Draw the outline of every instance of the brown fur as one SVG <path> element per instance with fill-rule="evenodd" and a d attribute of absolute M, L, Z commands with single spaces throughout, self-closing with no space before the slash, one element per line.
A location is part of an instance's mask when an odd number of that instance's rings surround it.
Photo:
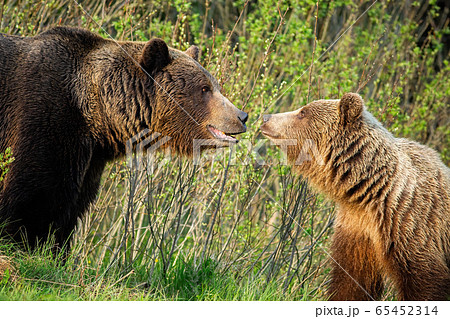
<path fill-rule="evenodd" d="M 25 236 L 31 248 L 55 231 L 57 245 L 61 246 L 68 241 L 78 219 L 95 199 L 103 170 L 107 162 L 125 154 L 127 142 L 140 132 L 147 132 L 144 138 L 155 132 L 171 139 L 163 147 L 170 147 L 180 154 L 191 156 L 195 139 L 208 139 L 213 143 L 209 147 L 230 145 L 222 135 L 213 135 L 212 127 L 229 134 L 244 132 L 247 114 L 239 110 L 221 94 L 219 84 L 198 62 L 199 48 L 193 47 L 184 52 L 171 48 L 161 39 L 153 39 L 147 42 L 117 42 L 103 38 L 86 30 L 63 27 L 57 27 L 34 37 L 25 38 L 0 34 L 0 153 L 10 146 L 15 159 L 0 186 L 0 226 L 7 223 L 5 232 L 19 241 Z"/>
<path fill-rule="evenodd" d="M 380 298 L 386 277 L 392 281 L 397 290 L 398 300 L 445 300 L 450 294 L 450 169 L 443 164 L 436 152 L 415 142 L 394 137 L 364 109 L 363 101 L 358 94 L 348 93 L 339 100 L 321 100 L 312 102 L 296 111 L 267 117 L 261 131 L 272 140 L 297 139 L 297 146 L 287 146 L 288 159 L 314 187 L 325 193 L 338 204 L 339 208 L 336 218 L 334 238 L 332 244 L 332 257 L 334 261 L 329 292 L 332 300 L 368 300 Z M 306 140 L 312 140 L 317 149 L 317 154 L 309 150 L 310 161 L 298 162 L 298 157 L 302 158 L 301 149 Z M 318 154 L 324 165 L 319 164 Z"/>

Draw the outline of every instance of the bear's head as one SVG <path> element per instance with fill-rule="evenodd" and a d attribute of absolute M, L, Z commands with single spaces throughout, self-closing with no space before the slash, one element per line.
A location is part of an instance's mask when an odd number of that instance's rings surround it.
<path fill-rule="evenodd" d="M 110 51 L 103 50 L 99 64 L 108 65 L 102 70 L 103 74 L 98 84 L 102 89 L 101 98 L 106 110 L 106 118 L 111 119 L 110 130 L 117 136 L 112 144 L 125 143 L 130 140 L 153 134 L 152 143 L 165 138 L 166 140 L 159 148 L 169 147 L 181 155 L 192 155 L 194 147 L 208 148 L 228 146 L 238 141 L 233 135 L 245 132 L 248 115 L 234 106 L 228 99 L 221 94 L 221 88 L 216 79 L 198 63 L 199 47 L 193 46 L 184 52 L 171 48 L 161 39 L 155 38 L 145 43 L 125 42 L 119 47 L 113 43 L 109 44 Z M 104 58 L 107 51 L 108 59 Z M 124 149 L 123 145 L 118 152 Z"/>
<path fill-rule="evenodd" d="M 297 166 L 302 170 L 312 166 L 323 165 L 330 147 L 335 143 L 343 143 L 347 131 L 358 129 L 364 108 L 364 104 L 362 99 L 357 93 L 347 93 L 339 100 L 318 100 L 310 103 L 295 111 L 270 115 L 264 115 L 261 128 L 261 132 L 273 142 L 280 147 L 286 152 L 289 163 Z"/>

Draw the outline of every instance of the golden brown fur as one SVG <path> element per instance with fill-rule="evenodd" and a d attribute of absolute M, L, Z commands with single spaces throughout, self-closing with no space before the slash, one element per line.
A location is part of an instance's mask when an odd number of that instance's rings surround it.
<path fill-rule="evenodd" d="M 288 159 L 317 189 L 325 193 L 338 204 L 339 208 L 336 218 L 331 257 L 335 260 L 329 292 L 332 300 L 364 300 L 379 299 L 383 290 L 384 279 L 390 278 L 397 290 L 398 300 L 445 300 L 450 294 L 450 170 L 442 162 L 436 152 L 427 147 L 412 141 L 393 137 L 364 107 L 361 96 L 349 92 L 340 100 L 322 100 L 313 102 L 294 112 L 273 115 L 266 119 L 261 131 L 272 140 L 297 139 L 297 146 L 287 146 Z M 311 160 L 299 162 L 297 158 L 304 158 L 300 151 L 306 140 L 312 140 L 317 150 L 315 155 L 308 149 Z"/>

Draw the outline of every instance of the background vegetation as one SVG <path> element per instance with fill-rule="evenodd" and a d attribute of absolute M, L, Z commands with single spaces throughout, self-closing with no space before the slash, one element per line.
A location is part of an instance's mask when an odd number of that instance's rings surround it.
<path fill-rule="evenodd" d="M 18 252 L 7 242 L 0 244 L 3 254 L 13 256 L 14 270 L 6 272 L 0 282 L 0 299 L 71 299 L 90 300 L 121 299 L 220 300 L 308 300 L 323 299 L 329 268 L 328 249 L 333 217 L 333 205 L 311 191 L 299 177 L 292 174 L 278 151 L 258 134 L 261 114 L 291 110 L 318 98 L 338 98 L 347 92 L 359 92 L 372 112 L 396 135 L 415 139 L 438 150 L 446 164 L 450 164 L 449 6 L 443 1 L 314 1 L 308 0 L 226 1 L 80 1 L 68 0 L 36 1 L 3 0 L 0 15 L 0 32 L 30 37 L 55 25 L 79 26 L 118 40 L 146 41 L 152 37 L 161 37 L 172 46 L 184 50 L 194 43 L 202 48 L 201 63 L 220 80 L 224 92 L 235 105 L 250 113 L 249 132 L 241 136 L 238 146 L 213 155 L 205 154 L 199 166 L 182 159 L 158 156 L 144 162 L 140 170 L 131 169 L 125 160 L 112 163 L 106 170 L 98 199 L 78 227 L 68 261 L 64 264 L 49 252 L 50 243 L 37 252 L 27 253 Z"/>

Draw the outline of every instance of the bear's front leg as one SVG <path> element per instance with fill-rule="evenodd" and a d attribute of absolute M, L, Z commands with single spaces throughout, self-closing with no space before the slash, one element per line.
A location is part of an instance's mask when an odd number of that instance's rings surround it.
<path fill-rule="evenodd" d="M 329 289 L 330 300 L 376 300 L 380 298 L 384 286 L 374 248 L 373 243 L 369 238 L 359 234 L 353 233 L 338 226 L 336 227 L 332 245 L 332 264 L 331 281 Z"/>
<path fill-rule="evenodd" d="M 413 252 L 412 249 L 407 253 L 401 251 L 393 252 L 393 257 L 394 271 L 392 275 L 394 284 L 398 292 L 397 299 L 402 301 L 406 300 L 413 301 L 440 300 L 448 300 L 450 297 L 450 270 L 445 259 L 436 248 L 434 251 L 430 246 L 427 250 L 424 246 L 419 252 Z"/>

